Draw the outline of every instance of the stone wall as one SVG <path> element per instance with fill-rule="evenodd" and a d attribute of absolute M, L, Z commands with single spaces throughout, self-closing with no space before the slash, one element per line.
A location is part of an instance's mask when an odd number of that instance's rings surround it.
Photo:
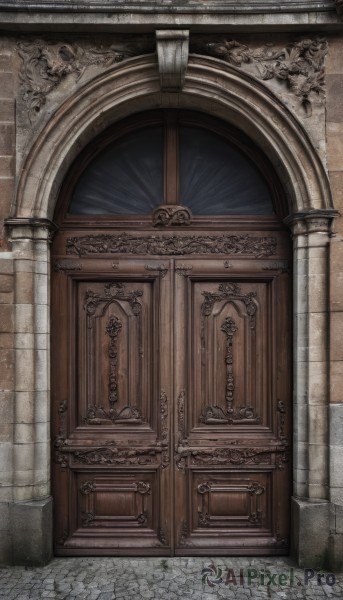
<path fill-rule="evenodd" d="M 335 511 L 331 542 L 337 556 L 343 557 L 343 466 L 342 462 L 343 452 L 343 222 L 342 218 L 335 223 L 335 234 L 331 243 L 330 266 L 330 315 L 331 319 L 330 338 L 330 425 L 330 500 L 334 503 Z M 334 205 L 343 215 L 343 66 L 343 37 L 332 37 L 326 69 L 327 93 L 327 147 L 329 176 L 332 190 Z"/>
<path fill-rule="evenodd" d="M 0 50 L 0 400 L 0 562 L 40 563 L 51 557 L 50 441 L 49 376 L 49 223 L 34 218 L 52 218 L 47 208 L 49 199 L 34 212 L 35 200 L 44 184 L 30 168 L 41 132 L 51 124 L 51 140 L 62 133 L 53 122 L 55 116 L 76 93 L 80 94 L 80 112 L 87 99 L 87 89 L 99 74 L 108 75 L 108 90 L 113 83 L 110 76 L 119 61 L 125 70 L 125 54 L 110 64 L 100 58 L 81 73 L 74 70 L 64 73 L 48 93 L 42 106 L 30 120 L 26 92 L 31 82 L 23 76 L 23 63 L 17 46 L 28 40 L 42 39 L 58 46 L 61 36 L 51 38 L 38 30 L 35 35 L 11 34 L 2 37 Z M 286 183 L 288 189 L 300 187 L 300 169 L 307 170 L 308 211 L 294 201 L 290 223 L 294 236 L 295 274 L 295 306 L 294 487 L 296 498 L 294 511 L 293 546 L 300 564 L 312 559 L 311 546 L 320 547 L 322 562 L 330 562 L 332 568 L 342 567 L 343 545 L 343 289 L 343 219 L 336 219 L 334 237 L 328 237 L 335 208 L 343 211 L 343 35 L 333 32 L 299 30 L 296 34 L 283 31 L 280 35 L 273 26 L 272 31 L 257 37 L 246 33 L 221 32 L 221 39 L 232 39 L 254 51 L 263 45 L 264 37 L 272 44 L 285 47 L 300 39 L 322 36 L 327 38 L 329 51 L 325 62 L 326 98 L 313 92 L 312 112 L 305 114 L 298 97 L 282 80 L 258 78 L 259 94 L 264 85 L 266 99 L 272 99 L 279 112 L 270 118 L 279 126 L 282 114 L 294 125 L 319 157 L 314 167 L 305 152 L 299 159 L 299 180 Z M 318 164 L 328 169 L 334 204 L 330 205 L 323 177 L 323 202 L 315 193 L 314 181 Z M 154 56 L 154 33 L 143 35 L 130 33 L 128 46 L 138 55 L 145 49 Z M 125 44 L 124 34 L 113 48 L 113 40 L 101 34 L 91 44 L 84 34 L 76 39 L 82 49 L 99 44 L 120 53 Z M 203 32 L 190 40 L 194 45 L 213 42 L 213 32 Z M 214 98 L 205 105 L 221 117 L 225 114 L 225 107 L 216 107 Z M 156 88 L 146 89 L 156 104 L 162 93 Z M 158 70 L 157 59 L 151 58 L 148 74 Z M 29 183 L 17 193 L 19 180 Z M 94 125 L 93 136 L 97 133 L 103 124 Z M 172 96 L 166 94 L 166 103 L 170 105 Z M 247 65 L 243 61 L 241 72 L 245 74 Z M 14 204 L 17 198 L 21 199 L 20 209 Z M 231 64 L 224 60 L 223 72 Z M 178 103 L 187 102 L 180 93 Z M 30 175 L 26 180 L 23 164 Z M 330 309 L 331 328 L 328 319 L 328 305 Z M 248 70 L 248 77 L 254 77 L 254 73 Z"/>

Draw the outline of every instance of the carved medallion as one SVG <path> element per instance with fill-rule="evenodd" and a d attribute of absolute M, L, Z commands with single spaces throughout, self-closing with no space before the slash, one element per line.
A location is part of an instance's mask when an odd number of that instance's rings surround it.
<path fill-rule="evenodd" d="M 159 226 L 163 227 L 178 226 L 186 226 L 190 225 L 192 220 L 192 216 L 191 211 L 187 208 L 183 206 L 161 205 L 153 211 L 153 226 L 155 227 Z"/>

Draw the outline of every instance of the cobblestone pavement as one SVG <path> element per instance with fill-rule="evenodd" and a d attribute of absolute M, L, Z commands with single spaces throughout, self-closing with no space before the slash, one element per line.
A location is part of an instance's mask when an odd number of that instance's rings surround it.
<path fill-rule="evenodd" d="M 79 600 L 122 600 L 131 599 L 186 600 L 212 600 L 216 598 L 228 598 L 238 600 L 260 599 L 291 600 L 317 600 L 328 598 L 338 598 L 343 600 L 343 573 L 331 575 L 324 571 L 307 570 L 308 582 L 306 586 L 304 570 L 295 567 L 291 560 L 275 558 L 216 558 L 134 558 L 57 558 L 43 568 L 7 567 L 0 568 L 0 598 L 8 600 L 39 600 L 49 598 L 60 600 L 68 599 Z M 323 585 L 318 585 L 318 577 Z"/>

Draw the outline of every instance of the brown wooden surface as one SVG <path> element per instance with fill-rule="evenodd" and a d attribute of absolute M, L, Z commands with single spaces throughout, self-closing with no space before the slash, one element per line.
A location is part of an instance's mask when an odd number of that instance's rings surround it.
<path fill-rule="evenodd" d="M 74 217 L 60 218 L 60 226 L 52 247 L 52 370 L 53 490 L 55 501 L 55 552 L 61 555 L 99 554 L 126 555 L 286 554 L 288 550 L 291 452 L 291 341 L 290 244 L 287 232 L 275 217 L 196 219 L 187 227 L 153 228 L 148 218 L 138 223 L 107 219 L 87 219 Z"/>

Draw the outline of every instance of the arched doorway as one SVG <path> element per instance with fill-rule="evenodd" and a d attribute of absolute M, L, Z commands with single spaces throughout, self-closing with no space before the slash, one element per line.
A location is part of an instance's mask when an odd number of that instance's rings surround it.
<path fill-rule="evenodd" d="M 60 228 L 53 242 L 52 325 L 52 413 L 54 445 L 55 547 L 57 554 L 271 554 L 289 552 L 291 351 L 290 240 L 281 219 L 285 216 L 283 192 L 268 161 L 243 134 L 226 123 L 192 111 L 161 110 L 136 115 L 109 129 L 85 149 L 65 180 L 55 218 Z"/>

